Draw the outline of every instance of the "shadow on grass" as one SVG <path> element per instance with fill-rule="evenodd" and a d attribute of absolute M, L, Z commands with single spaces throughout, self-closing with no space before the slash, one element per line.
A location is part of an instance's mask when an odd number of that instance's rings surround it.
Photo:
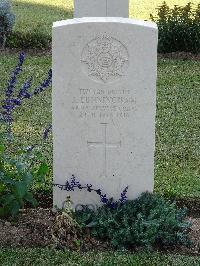
<path fill-rule="evenodd" d="M 65 8 L 67 9 L 56 6 L 53 6 L 41 4 L 35 4 L 31 2 L 13 2 L 13 10 L 16 16 L 16 23 L 13 31 L 10 35 L 7 40 L 6 46 L 10 48 L 49 48 L 51 41 L 51 31 L 53 22 L 61 20 L 73 18 L 73 9 Z"/>

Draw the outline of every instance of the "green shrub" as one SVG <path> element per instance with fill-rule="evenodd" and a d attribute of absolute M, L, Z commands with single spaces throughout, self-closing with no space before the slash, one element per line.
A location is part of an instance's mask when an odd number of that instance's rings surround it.
<path fill-rule="evenodd" d="M 91 228 L 91 235 L 100 239 L 110 240 L 114 247 L 129 247 L 138 246 L 151 247 L 156 244 L 167 245 L 174 245 L 179 243 L 184 244 L 189 244 L 189 241 L 187 237 L 188 230 L 190 227 L 190 223 L 185 221 L 186 214 L 186 210 L 177 210 L 175 205 L 167 201 L 160 196 L 155 194 L 144 193 L 137 199 L 132 201 L 128 201 L 124 204 L 118 204 L 117 208 L 112 209 L 105 206 L 103 206 L 94 211 L 87 208 L 81 211 L 77 211 L 75 214 L 78 223 L 85 227 Z"/>
<path fill-rule="evenodd" d="M 7 39 L 6 46 L 10 48 L 19 48 L 28 49 L 33 48 L 38 49 L 49 48 L 51 43 L 51 38 L 43 33 L 43 32 L 36 29 L 35 31 L 27 32 L 14 31 L 13 33 L 9 35 Z"/>
<path fill-rule="evenodd" d="M 11 32 L 12 29 L 14 24 L 15 18 L 14 14 L 11 11 L 11 6 L 9 1 L 7 0 L 1 0 L 0 5 L 0 47 L 4 47 L 5 46 L 6 38 L 9 32 Z"/>
<path fill-rule="evenodd" d="M 1 137 L 0 152 L 0 217 L 4 217 L 9 216 L 15 217 L 18 213 L 21 208 L 23 208 L 26 202 L 36 207 L 37 202 L 34 198 L 31 189 L 32 185 L 36 182 L 39 183 L 44 182 L 44 176 L 46 175 L 48 168 L 46 164 L 42 162 L 34 166 L 33 151 L 18 151 L 14 157 L 10 157 L 6 151 L 6 150 Z"/>
<path fill-rule="evenodd" d="M 157 23 L 159 31 L 159 36 L 158 51 L 162 53 L 181 51 L 187 52 L 198 53 L 200 52 L 200 3 L 194 11 L 190 2 L 184 7 L 175 6 L 171 10 L 165 1 L 158 9 L 157 17 L 150 16 L 152 20 Z"/>

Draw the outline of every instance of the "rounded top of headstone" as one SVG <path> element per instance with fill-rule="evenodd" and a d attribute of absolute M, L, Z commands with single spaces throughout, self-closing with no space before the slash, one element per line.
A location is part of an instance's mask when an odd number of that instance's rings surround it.
<path fill-rule="evenodd" d="M 85 17 L 81 18 L 77 18 L 65 20 L 57 21 L 53 23 L 53 28 L 62 27 L 70 25 L 86 23 L 120 23 L 128 25 L 132 25 L 140 27 L 146 27 L 151 28 L 157 30 L 157 24 L 153 22 L 149 21 L 140 20 L 125 18 L 107 17 Z"/>

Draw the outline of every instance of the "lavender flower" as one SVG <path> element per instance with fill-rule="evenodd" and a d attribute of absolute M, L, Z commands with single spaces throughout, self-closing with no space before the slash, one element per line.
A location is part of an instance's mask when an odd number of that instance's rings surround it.
<path fill-rule="evenodd" d="M 6 97 L 9 98 L 11 97 L 14 91 L 17 81 L 17 77 L 22 70 L 22 66 L 24 62 L 25 58 L 25 54 L 23 52 L 21 53 L 20 53 L 18 58 L 18 62 L 15 68 L 15 69 L 11 75 L 11 77 L 9 81 L 8 80 L 8 85 L 6 89 Z"/>
<path fill-rule="evenodd" d="M 99 189 L 96 190 L 97 195 L 101 195 L 101 190 Z"/>
<path fill-rule="evenodd" d="M 128 185 L 123 191 L 121 194 L 121 198 L 118 200 L 122 203 L 125 203 L 127 201 L 127 197 Z"/>
<path fill-rule="evenodd" d="M 86 187 L 87 185 L 87 190 L 88 192 L 92 192 L 93 191 L 91 183 L 89 186 L 87 183 Z"/>
<path fill-rule="evenodd" d="M 31 95 L 28 91 L 29 87 L 30 88 L 32 84 L 32 77 L 30 77 L 23 85 L 20 90 L 17 98 L 20 99 L 31 98 Z"/>
<path fill-rule="evenodd" d="M 106 204 L 108 201 L 106 194 L 102 195 L 100 195 L 101 201 L 102 203 Z"/>
<path fill-rule="evenodd" d="M 38 94 L 43 91 L 51 84 L 52 78 L 52 72 L 51 68 L 48 72 L 48 76 L 40 85 L 40 86 L 35 89 L 34 90 L 32 94 L 28 91 L 31 87 L 32 83 L 32 77 L 25 81 L 16 97 L 12 97 L 17 83 L 17 78 L 19 74 L 22 70 L 22 67 L 25 60 L 25 55 L 23 52 L 19 54 L 18 62 L 16 66 L 14 71 L 12 72 L 11 77 L 8 83 L 7 87 L 5 91 L 5 98 L 2 102 L 2 106 L 0 107 L 4 110 L 2 110 L 1 115 L 3 116 L 3 120 L 8 123 L 9 127 L 9 131 L 11 134 L 11 125 L 13 121 L 13 111 L 14 111 L 16 107 L 20 106 L 23 102 L 24 99 L 31 99 L 33 95 Z M 48 131 L 45 136 L 45 137 L 48 136 Z M 47 129 L 50 131 L 51 128 Z"/>
<path fill-rule="evenodd" d="M 52 124 L 51 124 L 44 130 L 43 135 L 43 139 L 46 140 L 47 139 L 49 134 L 52 129 Z"/>
<path fill-rule="evenodd" d="M 66 181 L 65 186 L 63 186 L 63 189 L 67 191 L 74 191 L 74 187 L 72 186 L 71 185 L 69 181 Z"/>
<path fill-rule="evenodd" d="M 73 186 L 75 188 L 79 188 L 81 186 L 78 180 L 75 179 L 77 178 L 73 175 L 72 174 L 71 182 L 71 186 Z"/>
<path fill-rule="evenodd" d="M 18 58 L 18 62 L 16 66 L 14 71 L 12 72 L 10 80 L 8 82 L 7 89 L 6 87 L 5 94 L 6 97 L 4 101 L 3 99 L 3 103 L 2 108 L 5 110 L 1 113 L 4 117 L 4 121 L 8 123 L 10 125 L 12 122 L 12 112 L 14 109 L 16 105 L 20 106 L 20 102 L 15 99 L 11 99 L 12 95 L 13 95 L 14 91 L 17 81 L 17 77 L 22 70 L 22 66 L 24 62 L 25 58 L 25 54 L 23 52 L 21 53 L 20 53 Z"/>
<path fill-rule="evenodd" d="M 107 206 L 111 209 L 116 209 L 118 204 L 117 200 L 115 203 L 112 199 L 111 201 L 107 202 L 106 205 Z"/>
<path fill-rule="evenodd" d="M 119 201 L 113 201 L 113 199 L 108 199 L 106 194 L 103 194 L 101 190 L 102 189 L 94 189 L 91 184 L 86 184 L 86 186 L 82 186 L 79 181 L 78 181 L 74 175 L 73 174 L 70 180 L 71 181 L 66 181 L 65 185 L 57 184 L 53 184 L 53 186 L 56 186 L 62 190 L 70 191 L 74 191 L 76 187 L 77 188 L 81 190 L 84 189 L 85 189 L 89 192 L 95 192 L 100 197 L 100 201 L 105 205 L 110 208 L 113 209 L 117 207 L 118 203 L 123 204 L 127 201 L 127 197 L 128 185 L 122 192 Z"/>
<path fill-rule="evenodd" d="M 77 188 L 82 189 L 81 184 L 80 186 L 79 180 L 78 182 L 73 174 L 72 177 L 70 181 L 66 181 L 65 185 L 61 185 L 57 184 L 56 186 L 60 187 L 65 190 L 68 191 L 74 191 L 74 188 Z"/>
<path fill-rule="evenodd" d="M 52 70 L 51 68 L 48 72 L 48 76 L 47 79 L 46 79 L 41 83 L 39 87 L 38 87 L 34 90 L 33 94 L 38 94 L 43 91 L 51 84 L 52 80 Z"/>

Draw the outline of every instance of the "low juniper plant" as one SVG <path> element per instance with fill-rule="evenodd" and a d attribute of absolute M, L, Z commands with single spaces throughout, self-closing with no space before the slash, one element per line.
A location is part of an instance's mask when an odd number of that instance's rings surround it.
<path fill-rule="evenodd" d="M 96 193 L 100 198 L 101 206 L 95 210 L 83 205 L 81 210 L 75 210 L 74 217 L 80 226 L 84 229 L 90 229 L 91 235 L 96 238 L 110 241 L 115 248 L 127 248 L 139 246 L 147 248 L 151 248 L 157 245 L 173 246 L 174 245 L 181 244 L 190 245 L 188 234 L 191 224 L 186 219 L 187 209 L 177 209 L 176 205 L 166 200 L 159 195 L 146 192 L 135 200 L 128 200 L 127 197 L 128 185 L 122 192 L 120 198 L 116 201 L 108 198 L 106 194 L 103 193 L 101 189 L 96 189 L 90 184 L 82 185 L 74 175 L 72 175 L 71 179 L 64 184 L 53 184 L 62 190 L 69 191 L 74 191 L 77 189 Z"/>
<path fill-rule="evenodd" d="M 146 192 L 141 195 L 140 197 L 135 200 L 127 200 L 122 203 L 119 201 L 115 203 L 115 208 L 108 208 L 105 204 L 96 210 L 91 210 L 86 206 L 81 210 L 75 212 L 75 217 L 76 219 L 83 229 L 89 228 L 92 236 L 101 240 L 105 240 L 110 241 L 115 248 L 132 248 L 141 246 L 145 248 L 150 249 L 158 245 L 161 246 L 174 246 L 178 244 L 190 245 L 188 233 L 191 226 L 190 222 L 186 221 L 186 215 L 187 213 L 185 209 L 178 210 L 174 204 L 164 199 L 159 195 Z"/>

